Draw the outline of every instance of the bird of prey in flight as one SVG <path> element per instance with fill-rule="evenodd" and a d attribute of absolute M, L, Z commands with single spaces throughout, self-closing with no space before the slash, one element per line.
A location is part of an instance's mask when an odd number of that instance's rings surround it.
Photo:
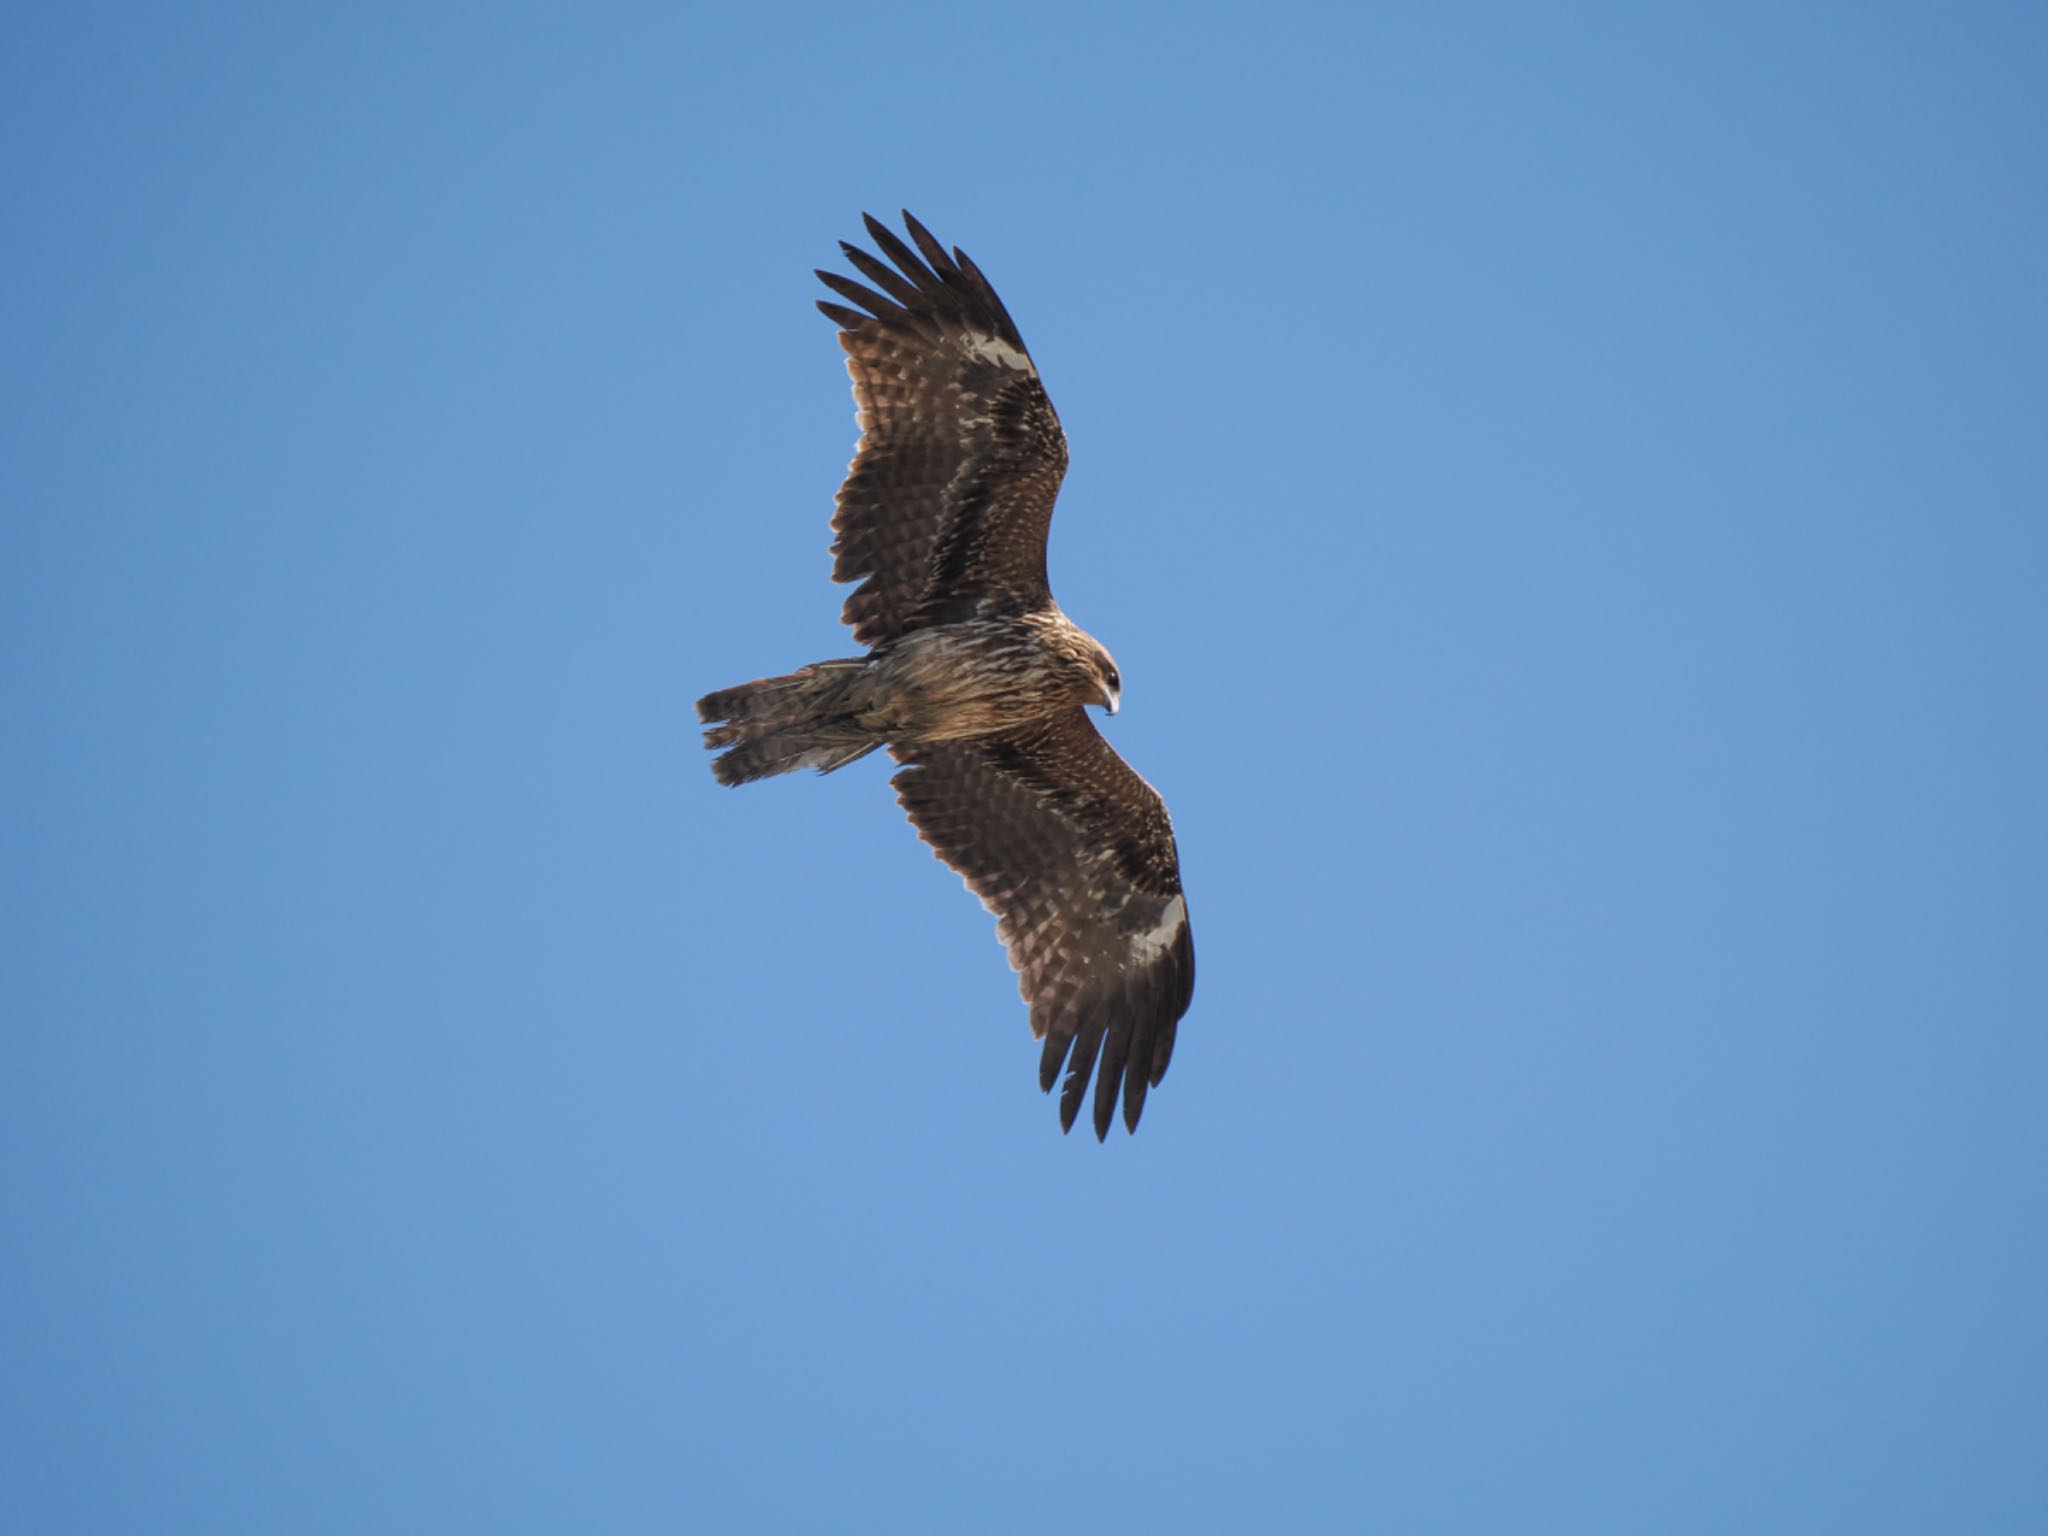
<path fill-rule="evenodd" d="M 865 228 L 884 259 L 844 242 L 845 259 L 872 287 L 831 272 L 817 274 L 842 302 L 818 301 L 846 351 L 862 438 L 837 500 L 834 580 L 857 584 L 841 614 L 866 652 L 711 693 L 697 703 L 717 779 L 730 786 L 808 766 L 829 773 L 884 745 L 901 766 L 891 783 L 920 835 L 995 915 L 1042 1051 L 1039 1082 L 1048 1093 L 1065 1068 L 1059 1117 L 1070 1130 L 1094 1073 L 1093 1127 L 1104 1138 L 1121 1097 L 1125 1127 L 1135 1130 L 1149 1088 L 1161 1082 L 1194 985 L 1193 951 L 1173 832 L 1162 798 L 1106 743 L 1085 706 L 1117 712 L 1123 681 L 1107 650 L 1065 616 L 1051 594 L 1047 570 L 1048 528 L 1068 457 L 1065 434 L 1017 328 L 985 276 L 959 248 L 948 251 L 906 211 L 908 242 L 870 215 Z"/>

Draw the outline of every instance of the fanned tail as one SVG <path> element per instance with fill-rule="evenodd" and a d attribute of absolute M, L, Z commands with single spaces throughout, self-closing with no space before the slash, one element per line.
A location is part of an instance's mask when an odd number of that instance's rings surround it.
<path fill-rule="evenodd" d="M 713 727 L 703 735 L 707 749 L 726 749 L 712 764 L 714 774 L 722 784 L 734 785 L 807 767 L 829 773 L 884 744 L 856 720 L 866 664 L 856 659 L 818 663 L 784 676 L 762 679 L 705 695 L 695 706 L 700 719 Z"/>

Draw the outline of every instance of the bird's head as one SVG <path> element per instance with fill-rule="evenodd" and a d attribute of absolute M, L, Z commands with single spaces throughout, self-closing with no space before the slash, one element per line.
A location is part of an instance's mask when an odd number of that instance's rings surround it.
<path fill-rule="evenodd" d="M 1091 639 L 1092 651 L 1090 657 L 1093 679 L 1099 689 L 1099 695 L 1093 702 L 1100 702 L 1108 715 L 1114 716 L 1120 707 L 1121 691 L 1121 677 L 1115 663 L 1106 648 Z"/>

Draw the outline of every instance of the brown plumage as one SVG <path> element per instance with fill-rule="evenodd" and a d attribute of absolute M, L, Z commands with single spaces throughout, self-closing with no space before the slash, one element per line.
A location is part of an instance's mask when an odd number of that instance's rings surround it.
<path fill-rule="evenodd" d="M 807 766 L 830 772 L 885 744 L 902 767 L 891 782 L 919 833 L 995 914 L 1042 1050 L 1040 1084 L 1048 1092 L 1066 1067 L 1060 1123 L 1070 1129 L 1099 1061 L 1092 1122 L 1105 1137 L 1120 1094 L 1126 1128 L 1135 1129 L 1148 1090 L 1162 1079 L 1193 988 L 1193 953 L 1172 830 L 1162 799 L 1098 734 L 1084 706 L 1118 707 L 1122 681 L 1107 651 L 1062 614 L 1050 591 L 1045 558 L 1050 518 L 1068 457 L 1064 433 L 1016 327 L 986 279 L 958 247 L 949 253 L 906 212 L 913 248 L 871 216 L 865 227 L 888 261 L 842 243 L 847 260 L 874 288 L 822 270 L 818 275 L 846 303 L 818 302 L 839 326 L 864 436 L 837 500 L 834 580 L 857 584 L 841 614 L 870 652 L 709 694 L 696 705 L 721 783 L 737 784 Z"/>

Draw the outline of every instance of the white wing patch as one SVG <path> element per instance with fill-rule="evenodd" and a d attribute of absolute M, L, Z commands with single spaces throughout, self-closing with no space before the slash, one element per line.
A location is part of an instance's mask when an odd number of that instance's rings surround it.
<path fill-rule="evenodd" d="M 1000 338 L 969 332 L 963 338 L 965 349 L 978 359 L 1036 377 L 1037 372 L 1030 358 L 1023 352 Z"/>
<path fill-rule="evenodd" d="M 1176 895 L 1166 906 L 1159 922 L 1151 929 L 1133 936 L 1131 940 L 1131 952 L 1133 959 L 1141 963 L 1148 963 L 1156 959 L 1174 943 L 1185 924 L 1186 906 L 1184 896 Z"/>

